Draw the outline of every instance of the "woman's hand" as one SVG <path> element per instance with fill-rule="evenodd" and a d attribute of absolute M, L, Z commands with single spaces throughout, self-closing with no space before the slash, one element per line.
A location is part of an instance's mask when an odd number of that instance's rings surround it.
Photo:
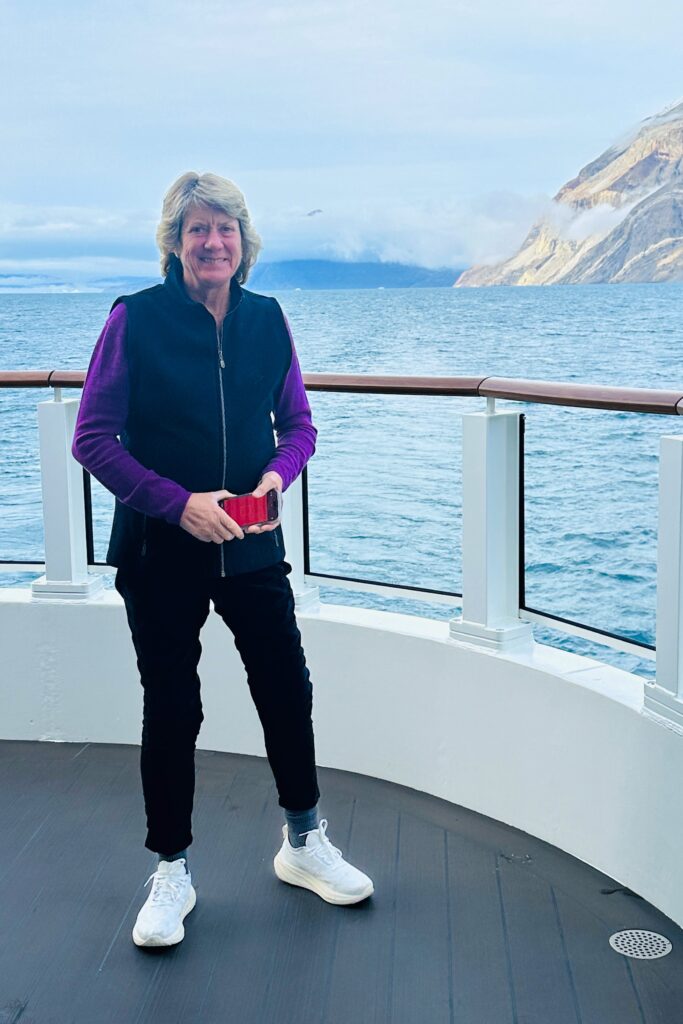
<path fill-rule="evenodd" d="M 257 497 L 261 497 L 274 488 L 281 492 L 283 484 L 282 477 L 275 471 L 267 471 L 262 477 L 256 489 L 252 492 L 252 496 Z M 251 526 L 246 529 L 246 533 L 260 533 L 272 531 L 281 523 L 278 518 L 276 521 L 262 526 Z"/>
<path fill-rule="evenodd" d="M 180 520 L 180 526 L 200 541 L 219 543 L 231 540 L 235 537 L 243 539 L 244 533 L 241 527 L 218 505 L 218 501 L 233 496 L 232 492 L 225 490 L 211 492 L 195 493 L 190 495 Z"/>

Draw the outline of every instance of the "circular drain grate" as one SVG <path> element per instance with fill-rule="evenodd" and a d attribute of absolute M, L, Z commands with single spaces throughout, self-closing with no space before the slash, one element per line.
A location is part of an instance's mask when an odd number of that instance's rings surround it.
<path fill-rule="evenodd" d="M 671 952 L 672 944 L 667 938 L 657 933 L 645 930 L 631 929 L 618 932 L 612 935 L 609 940 L 609 944 L 616 952 L 629 957 L 640 959 L 655 959 L 665 956 Z"/>

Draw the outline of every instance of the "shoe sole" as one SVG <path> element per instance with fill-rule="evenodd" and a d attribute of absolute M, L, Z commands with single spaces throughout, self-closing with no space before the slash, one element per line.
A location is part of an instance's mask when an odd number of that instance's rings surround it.
<path fill-rule="evenodd" d="M 362 901 L 374 893 L 374 888 L 372 881 L 361 893 L 351 895 L 340 893 L 322 881 L 314 878 L 292 865 L 282 862 L 277 854 L 273 862 L 276 875 L 280 880 L 289 884 L 305 888 L 315 893 L 328 903 L 336 905 L 351 905 Z"/>
<path fill-rule="evenodd" d="M 183 909 L 179 926 L 173 934 L 165 939 L 160 939 L 153 937 L 144 939 L 139 935 L 134 927 L 132 934 L 133 940 L 136 945 L 140 947 L 158 947 L 169 946 L 177 944 L 183 940 L 185 932 L 184 927 L 182 922 L 187 915 L 194 907 L 196 903 L 196 893 L 192 886 Z"/>

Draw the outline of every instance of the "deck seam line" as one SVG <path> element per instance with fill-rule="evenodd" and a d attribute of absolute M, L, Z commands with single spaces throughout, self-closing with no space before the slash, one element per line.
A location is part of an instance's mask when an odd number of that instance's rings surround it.
<path fill-rule="evenodd" d="M 580 1007 L 578 996 L 575 985 L 575 981 L 568 953 L 563 926 L 561 919 L 555 891 L 553 886 L 549 885 L 551 897 L 554 909 L 563 952 L 567 969 L 575 1012 L 577 1020 L 577 1024 L 583 1024 L 583 1020 Z"/>
<path fill-rule="evenodd" d="M 22 856 L 38 834 L 42 831 L 47 823 L 53 816 L 53 812 L 49 810 L 45 817 L 34 831 L 11 861 L 9 866 L 6 871 L 0 873 L 0 879 L 3 879 L 9 872 L 15 863 L 20 861 Z"/>
<path fill-rule="evenodd" d="M 502 890 L 502 885 L 500 867 L 500 855 L 496 852 L 495 859 L 495 869 L 504 942 L 510 999 L 513 1020 L 513 1024 L 519 1024 L 516 995 L 512 970 L 511 956 L 509 934 Z"/>
<path fill-rule="evenodd" d="M 643 1024 L 647 1024 L 643 1006 L 640 997 L 632 970 L 631 963 L 627 957 L 623 957 L 627 974 L 629 978 L 636 1000 L 642 1023 Z"/>
<path fill-rule="evenodd" d="M 389 961 L 389 973 L 387 989 L 386 1021 L 392 1021 L 392 1016 L 394 991 L 394 972 L 396 948 L 396 930 L 399 852 L 401 829 L 401 813 L 399 810 L 397 818 L 396 843 L 395 850 L 392 909 L 391 949 Z"/>
<path fill-rule="evenodd" d="M 97 974 L 101 973 L 105 963 L 108 958 L 128 916 L 132 908 L 139 896 L 140 890 L 145 888 L 143 884 L 138 886 L 126 909 L 107 950 L 97 970 Z"/>
<path fill-rule="evenodd" d="M 448 845 L 449 833 L 447 829 L 444 829 L 444 863 L 446 890 L 446 909 L 447 929 L 448 951 L 448 993 L 449 1015 L 450 1024 L 454 1024 L 454 988 L 453 965 L 452 920 L 452 908 L 450 888 L 449 863 L 449 852 Z"/>

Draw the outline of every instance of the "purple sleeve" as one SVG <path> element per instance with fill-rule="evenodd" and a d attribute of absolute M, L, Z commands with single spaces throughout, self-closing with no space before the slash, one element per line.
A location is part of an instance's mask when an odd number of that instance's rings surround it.
<path fill-rule="evenodd" d="M 190 493 L 180 485 L 144 467 L 120 444 L 119 435 L 124 431 L 128 413 L 129 387 L 126 341 L 127 316 L 125 304 L 121 303 L 110 314 L 93 352 L 83 390 L 72 447 L 72 456 L 123 503 L 147 515 L 178 525 Z"/>
<path fill-rule="evenodd" d="M 279 473 L 283 481 L 283 492 L 297 478 L 314 452 L 317 432 L 312 422 L 310 406 L 306 394 L 302 376 L 289 325 L 285 316 L 285 321 L 292 346 L 292 358 L 290 367 L 276 401 L 274 411 L 274 423 L 277 436 L 277 453 L 262 472 L 273 470 Z"/>

